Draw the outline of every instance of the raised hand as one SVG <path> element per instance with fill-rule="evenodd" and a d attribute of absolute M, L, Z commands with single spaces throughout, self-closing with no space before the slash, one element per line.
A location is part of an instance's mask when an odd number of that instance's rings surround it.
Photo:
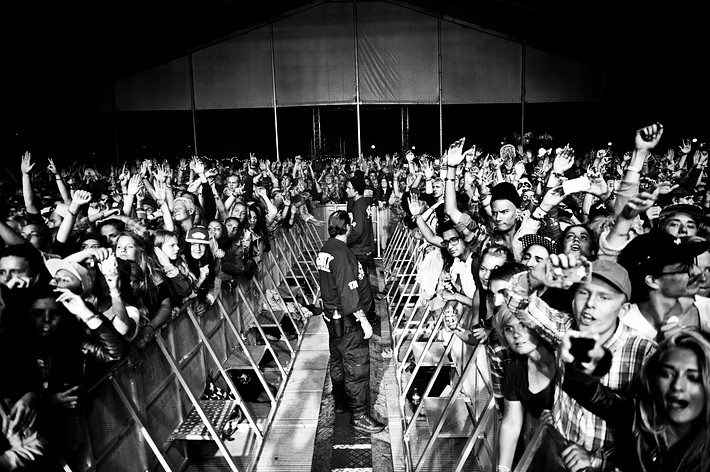
<path fill-rule="evenodd" d="M 24 154 L 21 158 L 21 170 L 22 174 L 30 174 L 30 173 L 33 169 L 35 165 L 36 164 L 31 162 L 31 153 L 28 151 L 24 153 Z"/>
<path fill-rule="evenodd" d="M 585 192 L 595 196 L 603 199 L 607 197 L 610 193 L 606 180 L 600 175 L 589 173 L 590 181 L 590 187 Z"/>
<path fill-rule="evenodd" d="M 158 202 L 165 201 L 167 197 L 167 184 L 163 181 L 156 181 L 154 187 L 155 197 Z"/>
<path fill-rule="evenodd" d="M 60 288 L 58 287 L 53 290 L 59 294 L 59 295 L 56 301 L 62 303 L 69 312 L 79 317 L 84 321 L 86 321 L 94 314 L 87 307 L 83 299 L 78 295 L 65 288 Z"/>
<path fill-rule="evenodd" d="M 167 181 L 168 173 L 164 165 L 158 164 L 155 168 L 154 176 L 156 180 L 156 182 L 164 183 Z"/>
<path fill-rule="evenodd" d="M 422 164 L 422 168 L 424 175 L 425 179 L 429 180 L 433 178 L 434 172 L 434 168 L 433 163 L 427 160 L 425 160 Z"/>
<path fill-rule="evenodd" d="M 121 173 L 119 175 L 119 182 L 122 188 L 127 188 L 129 181 L 131 177 L 130 171 L 126 168 L 126 164 L 124 163 Z"/>
<path fill-rule="evenodd" d="M 118 269 L 117 264 L 117 260 L 114 254 L 110 254 L 106 259 L 99 263 L 99 268 L 104 277 L 111 292 L 120 290 L 120 283 Z"/>
<path fill-rule="evenodd" d="M 641 192 L 629 199 L 621 212 L 621 216 L 627 219 L 633 219 L 637 216 L 647 211 L 654 206 L 661 190 L 657 187 L 652 193 L 646 192 Z"/>
<path fill-rule="evenodd" d="M 82 205 L 86 204 L 90 202 L 92 198 L 92 194 L 90 192 L 83 190 L 77 190 L 72 197 L 72 204 L 78 207 Z"/>
<path fill-rule="evenodd" d="M 52 158 L 48 158 L 48 163 L 47 167 L 50 172 L 56 176 L 57 175 L 59 175 L 59 172 L 57 167 Z"/>
<path fill-rule="evenodd" d="M 689 139 L 682 139 L 681 144 L 679 147 L 680 153 L 686 155 L 690 153 L 692 145 L 692 141 Z"/>
<path fill-rule="evenodd" d="M 464 159 L 464 155 L 462 152 L 463 146 L 466 138 L 465 137 L 456 141 L 449 146 L 447 153 L 447 157 L 446 164 L 452 167 L 458 166 Z M 470 149 L 467 154 L 471 153 Z M 475 153 L 475 147 L 471 149 L 473 149 Z"/>
<path fill-rule="evenodd" d="M 138 174 L 131 176 L 129 180 L 127 189 L 127 193 L 134 196 L 138 194 L 139 190 L 142 188 L 143 184 L 142 180 L 141 175 Z"/>
<path fill-rule="evenodd" d="M 544 194 L 540 204 L 543 210 L 548 211 L 556 207 L 564 200 L 565 196 L 564 191 L 561 185 L 556 186 L 551 188 Z"/>
<path fill-rule="evenodd" d="M 408 203 L 409 203 L 410 214 L 411 213 L 413 217 L 419 216 L 423 211 L 423 206 L 418 197 L 414 195 L 410 195 Z"/>
<path fill-rule="evenodd" d="M 553 172 L 560 173 L 564 173 L 572 167 L 574 163 L 574 152 L 572 148 L 568 145 L 563 148 L 560 148 L 555 157 L 553 163 Z"/>
<path fill-rule="evenodd" d="M 636 131 L 635 142 L 635 148 L 639 150 L 651 151 L 657 145 L 660 140 L 663 133 L 663 125 L 660 123 L 654 123 L 654 124 L 647 126 Z"/>

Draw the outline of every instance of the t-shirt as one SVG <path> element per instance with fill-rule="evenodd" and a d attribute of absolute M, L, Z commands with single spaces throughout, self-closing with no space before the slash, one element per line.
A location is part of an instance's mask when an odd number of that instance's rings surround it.
<path fill-rule="evenodd" d="M 525 410 L 530 413 L 533 417 L 539 417 L 543 410 L 552 408 L 554 395 L 554 378 L 550 380 L 548 386 L 536 393 L 532 393 L 529 389 L 527 358 L 515 359 L 507 368 L 506 370 L 502 388 L 504 398 L 509 401 L 517 401 L 521 402 Z"/>

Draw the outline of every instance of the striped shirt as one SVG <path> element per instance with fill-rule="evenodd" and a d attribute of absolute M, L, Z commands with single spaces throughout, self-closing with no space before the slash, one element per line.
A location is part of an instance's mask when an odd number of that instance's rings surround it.
<path fill-rule="evenodd" d="M 607 456 L 612 452 L 614 441 L 614 430 L 605 421 L 583 408 L 562 389 L 564 362 L 558 357 L 558 374 L 556 378 L 557 385 L 554 404 L 552 412 L 556 427 L 566 439 L 592 452 L 592 466 L 596 468 L 605 468 Z M 511 312 L 516 315 L 521 322 L 532 329 L 556 350 L 560 344 L 562 336 L 567 330 L 576 328 L 573 315 L 552 308 L 539 298 L 536 293 L 531 293 L 527 283 L 520 283 L 522 277 L 526 278 L 528 273 L 517 274 L 510 280 L 506 296 L 506 301 Z M 603 344 L 613 355 L 610 371 L 600 379 L 601 384 L 614 390 L 627 391 L 633 389 L 644 360 L 654 352 L 657 346 L 654 342 L 643 337 L 623 323 L 618 323 L 615 333 Z"/>

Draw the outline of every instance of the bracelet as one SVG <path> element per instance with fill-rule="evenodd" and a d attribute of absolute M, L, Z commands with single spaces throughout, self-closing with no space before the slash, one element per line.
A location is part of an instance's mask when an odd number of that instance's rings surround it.
<path fill-rule="evenodd" d="M 120 295 L 120 291 L 110 291 L 110 296 L 113 298 L 120 298 L 121 294 Z"/>
<path fill-rule="evenodd" d="M 498 465 L 496 468 L 496 472 L 511 472 L 511 468 L 510 468 L 506 466 Z"/>
<path fill-rule="evenodd" d="M 77 213 L 70 211 L 72 210 L 67 210 L 68 213 L 76 217 L 77 215 Z"/>
<path fill-rule="evenodd" d="M 55 180 L 60 181 L 62 180 L 62 177 L 58 175 L 55 177 Z"/>
<path fill-rule="evenodd" d="M 87 323 L 93 319 L 100 319 L 100 317 L 96 314 L 95 313 L 93 314 L 84 320 L 85 323 Z"/>
<path fill-rule="evenodd" d="M 638 167 L 633 167 L 629 166 L 627 169 L 627 172 L 632 171 L 640 174 L 642 170 L 642 168 Z"/>

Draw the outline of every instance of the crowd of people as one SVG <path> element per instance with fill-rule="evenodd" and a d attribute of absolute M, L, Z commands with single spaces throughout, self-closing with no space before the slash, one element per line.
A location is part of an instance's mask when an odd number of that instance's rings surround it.
<path fill-rule="evenodd" d="M 385 207 L 426 245 L 426 255 L 419 269 L 422 291 L 434 310 L 446 310 L 445 327 L 462 358 L 484 342 L 494 391 L 502 414 L 498 471 L 511 470 L 540 418 L 553 424 L 570 444 L 561 454 L 568 470 L 709 470 L 709 427 L 710 285 L 710 232 L 704 218 L 710 199 L 706 182 L 707 148 L 683 140 L 659 155 L 662 125 L 655 124 L 637 131 L 633 151 L 618 155 L 606 148 L 581 154 L 569 146 L 551 149 L 507 145 L 488 153 L 459 139 L 440 157 L 414 153 L 312 162 L 298 156 L 285 160 L 192 158 L 176 161 L 144 159 L 104 168 L 98 163 L 74 163 L 65 169 L 28 153 L 18 157 L 16 170 L 1 181 L 3 216 L 0 220 L 0 375 L 11 380 L 0 387 L 4 439 L 0 436 L 0 464 L 11 470 L 41 459 L 49 444 L 61 440 L 51 426 L 81 402 L 83 388 L 130 352 L 140 352 L 187 302 L 201 313 L 238 282 L 259 276 L 277 231 L 287 231 L 299 220 L 318 227 L 327 224 L 314 216 L 317 204 L 348 203 L 360 214 Z M 334 219 L 332 235 L 347 239 L 365 226 L 347 213 Z M 374 264 L 371 242 L 349 245 L 365 275 Z M 376 431 L 385 426 L 366 421 L 362 429 Z M 578 346 L 587 337 L 594 342 L 580 353 Z M 378 321 L 364 310 L 360 318 Z"/>
<path fill-rule="evenodd" d="M 566 445 L 555 457 L 539 462 L 548 471 L 558 463 L 560 470 L 691 471 L 710 471 L 710 260 L 709 197 L 706 171 L 708 155 L 707 145 L 686 140 L 660 148 L 663 125 L 656 123 L 638 130 L 631 151 L 617 156 L 609 148 L 578 155 L 571 146 L 536 150 L 504 146 L 499 153 L 484 155 L 475 145 L 466 149 L 464 138 L 453 143 L 439 162 L 407 154 L 412 182 L 402 196 L 404 219 L 420 241 L 419 290 L 434 316 L 443 316 L 444 326 L 437 335 L 448 344 L 459 376 L 476 347 L 484 343 L 485 362 L 497 406 L 502 416 L 497 446 L 497 472 L 512 471 L 538 427 L 554 427 Z M 471 389 L 463 378 L 463 393 L 470 396 L 481 393 Z"/>

